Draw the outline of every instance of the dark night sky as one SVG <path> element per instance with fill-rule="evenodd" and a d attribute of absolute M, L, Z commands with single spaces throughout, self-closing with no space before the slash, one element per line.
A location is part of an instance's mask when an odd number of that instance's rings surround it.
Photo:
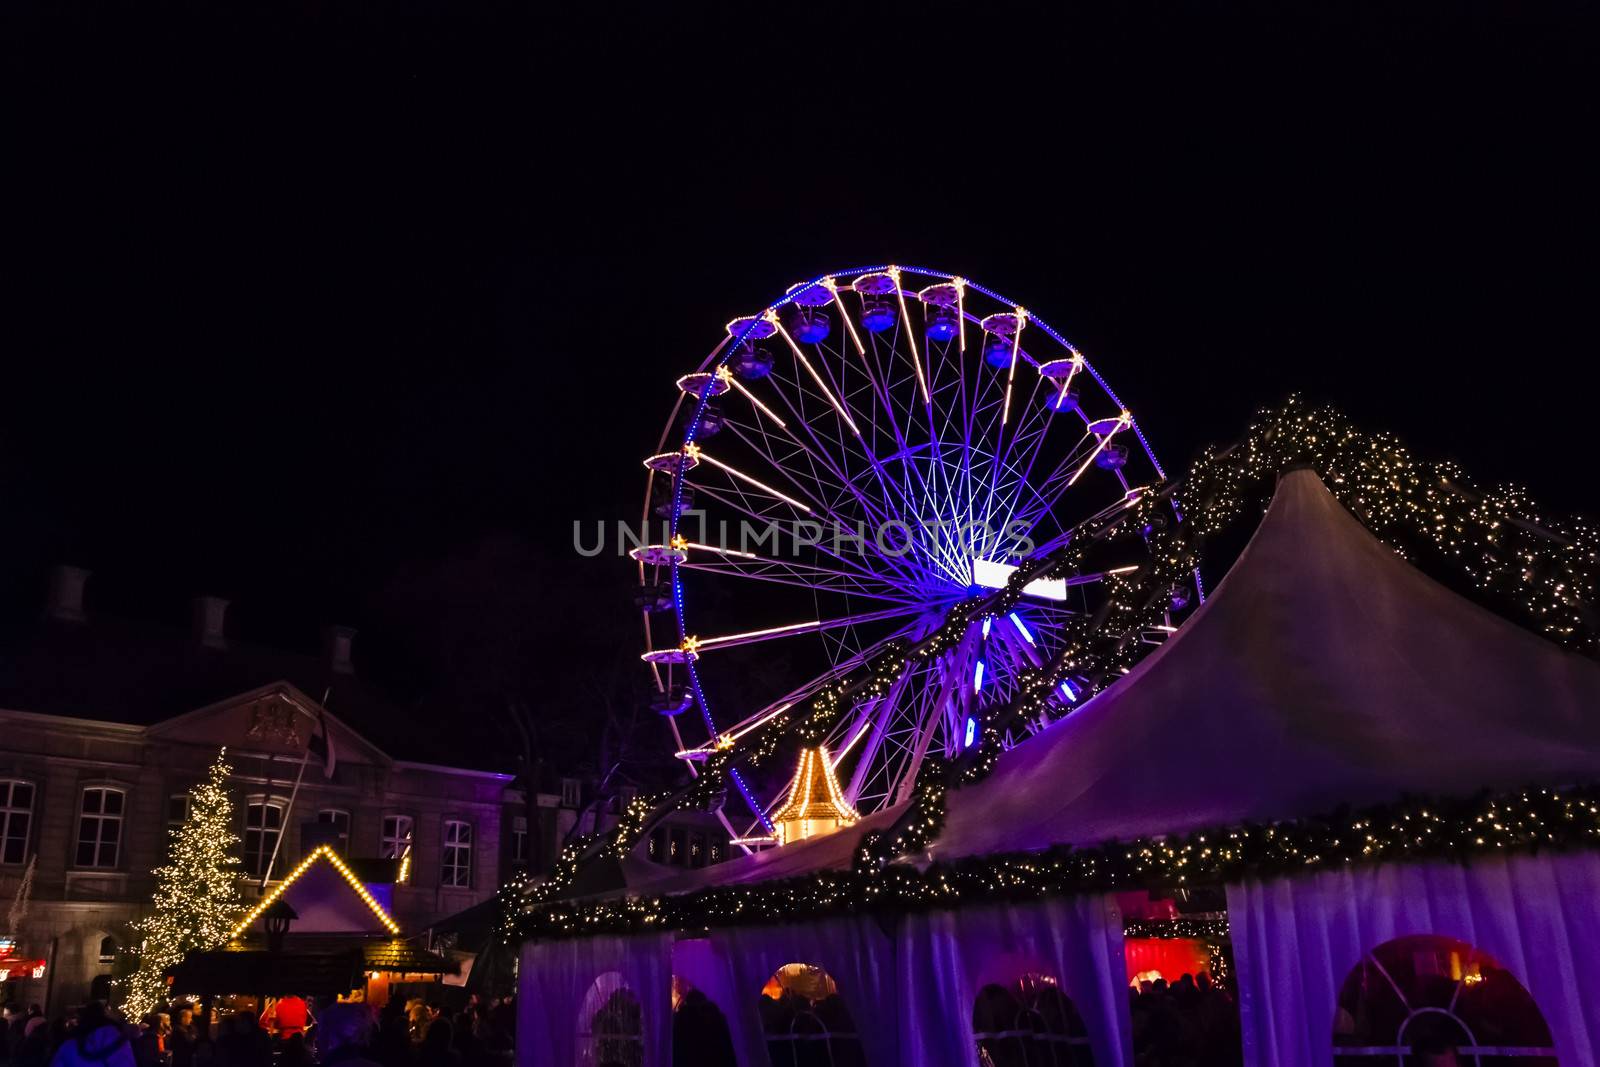
<path fill-rule="evenodd" d="M 1028 305 L 1074 339 L 1125 396 L 1170 467 L 1181 467 L 1205 441 L 1236 436 L 1252 410 L 1298 389 L 1408 438 L 1424 454 L 1457 457 L 1482 481 L 1517 479 L 1562 509 L 1600 511 L 1591 480 L 1592 265 L 1596 240 L 1592 10 L 1586 4 L 1114 4 L 1096 15 L 1005 5 L 759 5 L 505 4 L 93 5 L 34 2 L 4 16 L 4 416 L 0 420 L 0 592 L 12 613 L 35 612 L 44 568 L 63 559 L 95 568 L 107 610 L 175 619 L 194 592 L 230 594 L 256 636 L 295 644 L 335 619 L 384 638 L 417 580 L 488 537 L 510 538 L 535 571 L 581 567 L 568 548 L 573 519 L 637 515 L 642 469 L 673 398 L 672 379 L 702 358 L 729 317 L 761 307 L 795 280 L 856 263 L 901 261 L 964 273 Z M 526 605 L 559 636 L 566 593 Z M 629 605 L 618 598 L 615 622 L 628 642 L 638 640 Z"/>

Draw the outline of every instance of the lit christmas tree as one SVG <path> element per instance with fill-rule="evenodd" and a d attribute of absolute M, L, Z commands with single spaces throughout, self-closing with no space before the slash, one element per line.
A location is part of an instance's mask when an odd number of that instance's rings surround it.
<path fill-rule="evenodd" d="M 225 762 L 225 747 L 211 767 L 208 779 L 191 790 L 188 817 L 179 829 L 172 831 L 168 865 L 155 869 L 156 884 L 153 913 L 135 924 L 137 969 L 126 979 L 123 1007 L 129 1018 L 136 1019 L 165 1002 L 167 989 L 163 974 L 191 949 L 210 950 L 223 946 L 242 909 L 238 880 L 240 860 L 235 850 L 239 839 L 233 828 L 233 805 L 225 785 L 232 768 Z"/>

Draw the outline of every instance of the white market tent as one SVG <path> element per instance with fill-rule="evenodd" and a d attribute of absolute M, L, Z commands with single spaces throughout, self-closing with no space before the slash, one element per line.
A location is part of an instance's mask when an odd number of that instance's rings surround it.
<path fill-rule="evenodd" d="M 1518 628 L 1431 581 L 1370 535 L 1308 470 L 1286 474 L 1259 529 L 1216 593 L 1163 647 L 1078 711 L 1005 755 L 987 780 L 950 794 L 945 828 L 917 863 L 1156 835 L 1240 822 L 1287 819 L 1417 794 L 1465 797 L 1486 789 L 1600 782 L 1600 666 Z M 889 932 L 869 920 L 843 919 L 786 927 L 713 931 L 702 937 L 604 938 L 524 946 L 524 981 L 547 1009 L 523 1021 L 525 1063 L 569 1064 L 581 1050 L 561 1036 L 598 968 L 617 974 L 645 1000 L 674 974 L 691 978 L 727 1012 L 742 1064 L 769 1062 L 751 1000 L 764 978 L 785 961 L 818 959 L 836 979 L 855 1016 L 881 1022 L 861 1030 L 868 1063 L 974 1064 L 972 1003 L 980 987 L 1022 966 L 1049 972 L 1062 982 L 1086 1022 L 1096 1065 L 1132 1063 L 1121 959 L 1121 920 L 1112 898 L 1094 897 L 906 916 Z M 1227 886 L 1248 1064 L 1331 1065 L 1342 983 L 1381 945 L 1424 934 L 1449 937 L 1489 955 L 1527 988 L 1551 1035 L 1519 1050 L 1524 1056 L 1553 1052 L 1561 1065 L 1600 1063 L 1600 1005 L 1586 995 L 1600 951 L 1600 856 L 1523 854 L 1460 865 L 1406 862 Z M 683 875 L 629 862 L 631 888 L 655 895 L 848 867 L 862 831 L 894 822 L 894 810 L 845 831 Z M 1406 1039 L 1404 1023 L 1392 1039 L 1343 1064 L 1394 1062 Z M 662 1051 L 671 1020 L 646 1011 L 648 1040 Z"/>

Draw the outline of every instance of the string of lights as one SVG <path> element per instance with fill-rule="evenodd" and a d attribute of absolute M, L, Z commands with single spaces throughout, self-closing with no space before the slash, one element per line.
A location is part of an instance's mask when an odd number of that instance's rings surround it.
<path fill-rule="evenodd" d="M 516 915 L 506 931 L 508 939 L 546 938 L 672 930 L 691 931 L 731 925 L 787 923 L 840 914 L 905 911 L 1037 899 L 1048 896 L 1136 889 L 1167 889 L 1313 872 L 1378 861 L 1446 860 L 1460 862 L 1534 849 L 1600 848 L 1600 784 L 1566 790 L 1532 790 L 1480 796 L 1466 801 L 1421 799 L 1269 825 L 1248 824 L 1086 847 L 1058 846 L 1042 852 L 988 856 L 916 868 L 907 864 L 858 864 L 849 871 L 823 871 L 784 881 L 719 887 L 687 895 L 556 901 Z"/>

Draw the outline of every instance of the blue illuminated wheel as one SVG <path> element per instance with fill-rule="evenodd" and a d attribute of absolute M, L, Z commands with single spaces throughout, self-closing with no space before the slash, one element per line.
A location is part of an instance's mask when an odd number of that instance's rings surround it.
<path fill-rule="evenodd" d="M 1086 358 L 1036 315 L 970 280 L 919 268 L 887 266 L 836 272 L 796 286 L 760 313 L 734 319 L 700 367 L 677 378 L 678 401 L 648 468 L 644 516 L 650 532 L 636 549 L 647 651 L 661 713 L 669 716 L 679 756 L 691 766 L 832 681 L 876 661 L 890 641 L 919 642 L 939 627 L 953 606 L 1002 586 L 1019 565 L 1058 552 L 1081 523 L 1116 510 L 1165 475 L 1134 417 Z M 846 796 L 863 815 L 906 799 L 931 753 L 952 754 L 970 742 L 985 708 L 1010 699 L 1020 672 L 1042 665 L 1057 651 L 1062 620 L 1097 608 L 1115 560 L 1094 571 L 1034 586 L 1014 612 L 972 620 L 964 637 L 943 653 L 904 666 L 884 696 L 852 705 L 825 743 Z M 736 836 L 759 832 L 785 781 L 738 775 L 724 814 Z M 1070 683 L 1060 693 L 1059 714 L 1078 698 Z"/>

